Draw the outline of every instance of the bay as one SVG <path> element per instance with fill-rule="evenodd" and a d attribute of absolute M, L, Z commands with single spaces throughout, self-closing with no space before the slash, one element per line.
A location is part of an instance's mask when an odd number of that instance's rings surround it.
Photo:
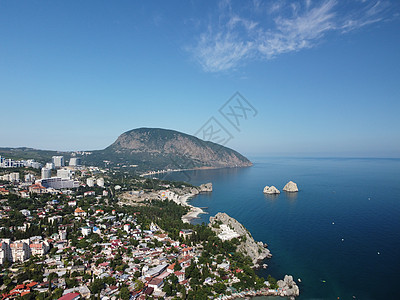
<path fill-rule="evenodd" d="M 328 158 L 278 158 L 252 157 L 253 167 L 241 168 L 189 171 L 167 174 L 164 178 L 175 180 L 184 180 L 197 185 L 208 182 L 213 182 L 213 193 L 198 195 L 190 201 L 192 205 L 204 208 L 207 214 L 200 215 L 193 223 L 208 222 L 209 217 L 219 212 L 225 212 L 239 221 L 251 232 L 254 238 L 268 244 L 273 257 L 265 262 L 270 267 L 256 271 L 265 278 L 269 274 L 280 279 L 286 274 L 291 274 L 296 279 L 301 278 L 299 299 L 399 299 L 397 288 L 400 266 L 400 159 Z M 283 193 L 282 188 L 290 179 L 299 185 L 299 193 Z M 282 191 L 279 195 L 267 196 L 262 192 L 265 185 L 273 185 Z"/>

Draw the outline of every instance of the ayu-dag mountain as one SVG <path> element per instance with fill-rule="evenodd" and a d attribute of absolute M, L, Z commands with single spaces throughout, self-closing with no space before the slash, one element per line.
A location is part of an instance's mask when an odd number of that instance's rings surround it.
<path fill-rule="evenodd" d="M 137 165 L 137 171 L 177 169 L 217 168 L 236 167 L 245 167 L 253 165 L 248 159 L 239 153 L 231 149 L 209 141 L 204 141 L 194 136 L 183 133 L 177 131 L 157 128 L 138 128 L 126 132 L 120 135 L 115 142 L 103 150 L 93 151 L 91 155 L 86 156 L 84 159 L 85 164 L 101 164 L 104 160 L 109 161 L 113 164 Z"/>

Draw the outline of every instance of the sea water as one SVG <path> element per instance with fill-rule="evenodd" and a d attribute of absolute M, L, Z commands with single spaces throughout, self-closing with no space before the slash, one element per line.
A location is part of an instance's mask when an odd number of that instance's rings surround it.
<path fill-rule="evenodd" d="M 288 158 L 271 158 L 253 157 L 253 167 L 227 169 L 194 171 L 179 173 L 169 173 L 167 179 L 185 180 L 197 185 L 208 182 L 213 182 L 213 193 L 198 195 L 190 201 L 191 205 L 202 207 L 207 214 L 201 215 L 193 223 L 208 222 L 209 218 L 219 212 L 225 212 L 239 221 L 251 232 L 254 238 L 268 244 L 273 257 L 265 261 L 269 268 L 257 270 L 257 274 L 266 278 L 269 274 L 279 279 L 286 274 L 292 275 L 296 281 L 301 278 L 299 299 L 400 299 L 399 289 L 397 285 L 400 281 L 400 159 Z M 297 182 L 299 189 L 299 193 L 287 193 L 282 191 L 283 187 L 290 180 Z M 263 195 L 263 187 L 274 185 L 282 192 L 278 195 Z"/>

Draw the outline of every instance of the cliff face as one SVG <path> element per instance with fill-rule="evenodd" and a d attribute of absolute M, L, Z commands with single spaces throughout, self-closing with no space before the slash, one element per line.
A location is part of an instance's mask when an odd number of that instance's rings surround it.
<path fill-rule="evenodd" d="M 212 225 L 216 224 L 221 223 L 226 225 L 240 236 L 242 241 L 237 250 L 245 255 L 249 256 L 252 260 L 255 265 L 258 261 L 268 257 L 268 258 L 272 256 L 270 252 L 262 242 L 256 242 L 253 238 L 248 230 L 240 223 L 235 219 L 231 217 L 225 213 L 219 213 L 214 217 L 210 217 L 210 222 L 209 226 L 218 234 L 222 233 L 222 228 L 216 228 Z"/>
<path fill-rule="evenodd" d="M 211 168 L 234 167 L 245 167 L 253 165 L 248 159 L 237 152 L 231 149 L 215 143 L 201 140 L 194 136 L 188 135 L 177 131 L 155 128 L 139 128 L 121 134 L 115 142 L 104 150 L 97 151 L 94 155 L 101 156 L 108 160 L 115 161 L 119 163 L 126 163 L 135 164 L 141 166 L 146 165 L 148 170 L 173 169 Z"/>

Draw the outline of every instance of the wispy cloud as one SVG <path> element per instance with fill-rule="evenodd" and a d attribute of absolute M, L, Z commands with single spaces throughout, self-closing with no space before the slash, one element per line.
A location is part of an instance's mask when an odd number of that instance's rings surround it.
<path fill-rule="evenodd" d="M 251 60 L 268 60 L 285 53 L 298 51 L 316 46 L 329 32 L 335 32 L 343 34 L 383 20 L 389 17 L 390 11 L 390 3 L 382 1 L 361 1 L 350 3 L 343 7 L 343 3 L 336 0 L 329 0 L 315 2 L 308 0 L 300 2 L 276 1 L 272 4 L 266 6 L 263 2 L 254 0 L 246 13 L 241 13 L 243 9 L 236 11 L 233 4 L 228 0 L 220 2 L 218 14 L 216 17 L 217 21 L 207 24 L 207 29 L 200 34 L 194 46 L 190 50 L 205 72 L 220 72 L 234 69 Z M 249 14 L 248 10 L 254 12 Z"/>

